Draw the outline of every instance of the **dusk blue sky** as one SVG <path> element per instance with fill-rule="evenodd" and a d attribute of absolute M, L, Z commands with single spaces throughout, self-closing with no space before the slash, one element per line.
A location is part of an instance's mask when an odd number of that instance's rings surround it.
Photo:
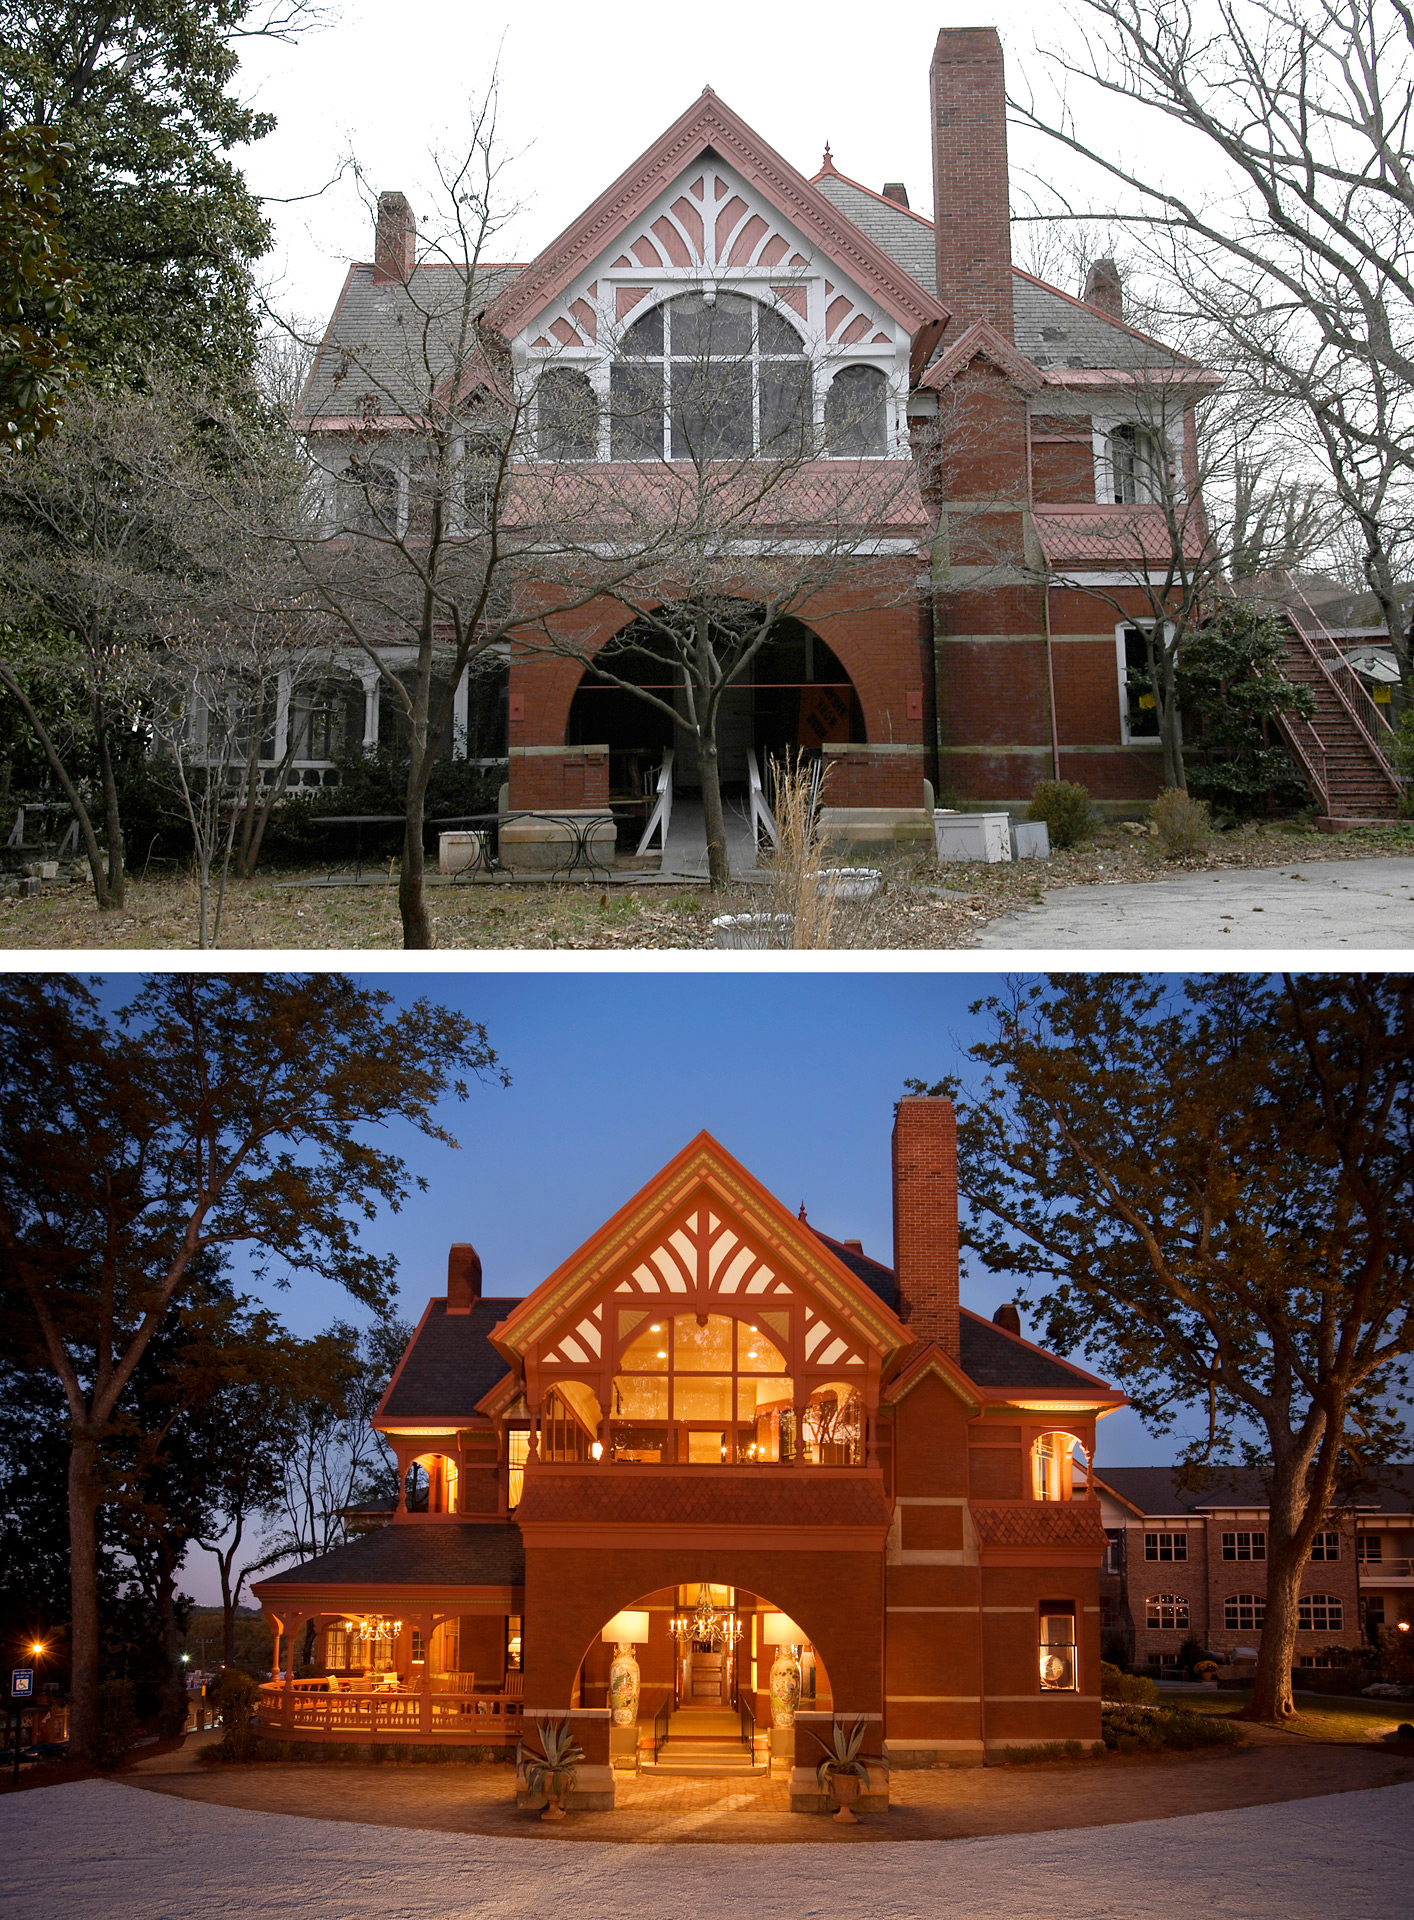
<path fill-rule="evenodd" d="M 444 1117 L 460 1143 L 456 1152 L 404 1133 L 391 1136 L 429 1187 L 369 1229 L 368 1243 L 399 1258 L 400 1314 L 415 1321 L 429 1295 L 444 1292 L 447 1246 L 470 1239 L 481 1253 L 487 1293 L 523 1295 L 561 1263 L 700 1129 L 708 1129 L 793 1211 L 804 1201 L 810 1222 L 833 1236 L 857 1238 L 881 1261 L 892 1261 L 890 1150 L 892 1105 L 910 1076 L 931 1080 L 964 1067 L 963 1049 L 986 1028 L 968 1006 L 998 986 L 998 974 L 700 974 L 370 973 L 361 976 L 405 1003 L 425 994 L 484 1022 L 513 1083 L 474 1085 L 465 1103 L 447 1102 Z M 304 1335 L 359 1311 L 334 1284 L 302 1279 L 271 1298 L 292 1329 Z M 1150 1464 L 1174 1457 L 1176 1437 L 1150 1439 L 1135 1415 L 1123 1411 L 1102 1423 L 1099 1464 Z M 963 1304 L 989 1316 L 1010 1289 L 986 1274 L 963 1280 Z M 195 1558 L 186 1573 L 198 1600 L 215 1599 L 215 1584 Z M 126 998 L 136 981 L 109 973 L 105 997 Z"/>

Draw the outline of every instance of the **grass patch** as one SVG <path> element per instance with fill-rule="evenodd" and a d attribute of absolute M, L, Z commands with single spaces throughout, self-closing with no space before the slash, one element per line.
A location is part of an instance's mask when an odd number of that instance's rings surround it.
<path fill-rule="evenodd" d="M 1293 1696 L 1298 1718 L 1281 1723 L 1285 1729 L 1322 1743 L 1364 1743 L 1395 1731 L 1408 1712 L 1408 1704 L 1395 1701 L 1367 1701 L 1357 1697 L 1316 1694 L 1297 1690 Z M 1225 1692 L 1192 1701 L 1189 1710 L 1209 1717 L 1230 1718 L 1246 1707 L 1251 1697 L 1250 1689 Z"/>

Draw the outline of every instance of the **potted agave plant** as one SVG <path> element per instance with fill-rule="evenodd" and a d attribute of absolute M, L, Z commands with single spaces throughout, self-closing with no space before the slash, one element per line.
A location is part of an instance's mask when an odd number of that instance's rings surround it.
<path fill-rule="evenodd" d="M 551 1723 L 541 1721 L 535 1726 L 541 1747 L 540 1754 L 527 1754 L 522 1765 L 527 1789 L 532 1796 L 544 1790 L 546 1794 L 546 1805 L 541 1815 L 542 1820 L 557 1820 L 565 1818 L 564 1799 L 574 1787 L 577 1776 L 577 1763 L 584 1759 L 584 1753 L 573 1741 L 568 1722 Z"/>
<path fill-rule="evenodd" d="M 867 1763 L 859 1757 L 865 1733 L 865 1722 L 862 1718 L 849 1730 L 837 1723 L 831 1729 L 831 1749 L 820 1743 L 826 1755 L 817 1767 L 817 1780 L 822 1791 L 832 1793 L 839 1809 L 832 1818 L 839 1823 L 854 1824 L 857 1818 L 851 1807 L 868 1780 Z"/>

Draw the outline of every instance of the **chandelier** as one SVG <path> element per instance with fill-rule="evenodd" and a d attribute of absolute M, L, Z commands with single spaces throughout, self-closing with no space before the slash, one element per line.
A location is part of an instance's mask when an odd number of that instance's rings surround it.
<path fill-rule="evenodd" d="M 734 1612 L 718 1610 L 713 1604 L 711 1583 L 704 1581 L 699 1584 L 699 1597 L 694 1611 L 676 1614 L 670 1622 L 670 1632 L 678 1640 L 730 1650 L 735 1647 L 740 1634 L 740 1623 Z"/>
<path fill-rule="evenodd" d="M 358 1620 L 350 1619 L 345 1622 L 345 1630 L 363 1640 L 368 1642 L 391 1640 L 400 1634 L 402 1629 L 402 1621 L 379 1616 L 371 1616 Z"/>

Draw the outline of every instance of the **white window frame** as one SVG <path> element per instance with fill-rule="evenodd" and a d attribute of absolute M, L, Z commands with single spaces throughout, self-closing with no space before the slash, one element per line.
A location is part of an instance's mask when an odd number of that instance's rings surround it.
<path fill-rule="evenodd" d="M 1122 745 L 1145 749 L 1163 750 L 1161 736 L 1132 736 L 1130 731 L 1129 694 L 1125 648 L 1125 635 L 1130 630 L 1142 630 L 1155 627 L 1158 623 L 1151 618 L 1133 617 L 1116 622 L 1115 637 L 1121 734 Z M 1174 631 L 1173 622 L 1165 622 L 1165 638 L 1171 638 Z M 1181 739 L 1181 715 L 1179 729 Z"/>

